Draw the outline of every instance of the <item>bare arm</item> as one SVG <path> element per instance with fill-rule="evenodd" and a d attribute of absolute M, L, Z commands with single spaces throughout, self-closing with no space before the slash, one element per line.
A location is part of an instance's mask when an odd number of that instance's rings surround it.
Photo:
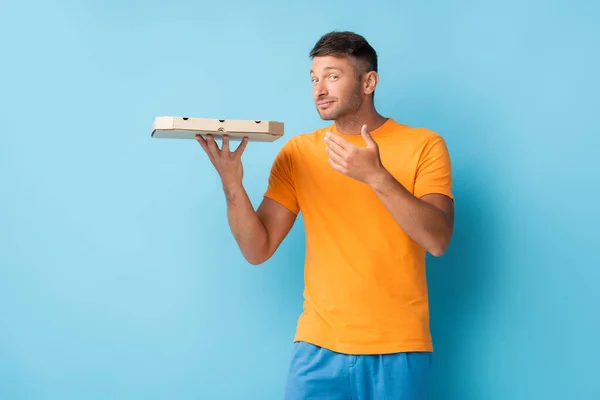
<path fill-rule="evenodd" d="M 419 199 L 403 187 L 390 173 L 384 172 L 380 179 L 374 180 L 371 186 L 382 202 L 405 233 L 418 243 L 434 256 L 442 256 L 448 248 L 453 232 L 454 218 L 454 202 L 447 196 L 440 194 L 428 194 Z"/>
<path fill-rule="evenodd" d="M 242 253 L 248 262 L 254 265 L 261 264 L 271 257 L 289 232 L 296 219 L 296 215 L 283 206 L 269 198 L 265 197 L 257 210 L 255 211 L 243 186 L 236 186 L 235 188 L 226 190 L 226 194 L 229 224 L 234 237 Z"/>
<path fill-rule="evenodd" d="M 296 215 L 280 204 L 270 199 L 265 197 L 259 208 L 255 211 L 242 184 L 243 170 L 241 158 L 248 142 L 248 138 L 244 138 L 235 151 L 230 151 L 230 141 L 227 135 L 223 136 L 222 149 L 219 149 L 213 136 L 208 134 L 206 140 L 198 134 L 197 139 L 221 178 L 227 203 L 227 210 L 229 226 L 240 249 L 247 261 L 254 265 L 262 263 L 272 256 L 295 222 Z"/>

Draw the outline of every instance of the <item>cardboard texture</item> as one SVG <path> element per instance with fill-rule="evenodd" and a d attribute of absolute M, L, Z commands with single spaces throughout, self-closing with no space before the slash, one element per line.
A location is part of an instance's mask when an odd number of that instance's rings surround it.
<path fill-rule="evenodd" d="M 284 123 L 275 121 L 247 120 L 225 120 L 205 118 L 179 117 L 164 116 L 155 118 L 152 129 L 151 137 L 156 138 L 194 139 L 198 133 L 204 137 L 208 134 L 214 135 L 215 139 L 221 139 L 224 134 L 229 135 L 230 141 L 239 141 L 246 135 L 250 141 L 259 142 L 272 142 L 282 137 L 284 133 Z"/>

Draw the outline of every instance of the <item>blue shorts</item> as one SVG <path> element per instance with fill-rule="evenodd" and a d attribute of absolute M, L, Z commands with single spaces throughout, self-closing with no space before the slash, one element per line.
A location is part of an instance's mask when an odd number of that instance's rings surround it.
<path fill-rule="evenodd" d="M 338 353 L 304 342 L 295 342 L 285 389 L 285 400 L 349 400 L 353 399 L 366 400 L 423 400 L 427 398 L 427 393 L 432 354 L 428 352 L 413 352 L 376 355 L 349 355 Z"/>

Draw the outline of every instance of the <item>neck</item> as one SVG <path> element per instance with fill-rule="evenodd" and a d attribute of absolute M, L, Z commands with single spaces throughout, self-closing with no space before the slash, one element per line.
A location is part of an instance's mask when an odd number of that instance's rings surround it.
<path fill-rule="evenodd" d="M 373 131 L 385 123 L 387 119 L 381 115 L 372 107 L 365 109 L 360 109 L 353 113 L 343 116 L 340 118 L 335 120 L 335 124 L 338 131 L 343 134 L 350 135 L 360 135 L 362 126 L 366 124 L 369 131 Z"/>

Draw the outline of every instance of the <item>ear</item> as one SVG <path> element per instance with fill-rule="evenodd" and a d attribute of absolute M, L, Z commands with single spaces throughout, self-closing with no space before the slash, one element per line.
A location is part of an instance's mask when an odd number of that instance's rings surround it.
<path fill-rule="evenodd" d="M 365 73 L 363 80 L 364 86 L 363 85 L 364 92 L 367 96 L 373 93 L 378 83 L 379 78 L 378 73 L 374 71 L 369 71 L 371 72 Z"/>

